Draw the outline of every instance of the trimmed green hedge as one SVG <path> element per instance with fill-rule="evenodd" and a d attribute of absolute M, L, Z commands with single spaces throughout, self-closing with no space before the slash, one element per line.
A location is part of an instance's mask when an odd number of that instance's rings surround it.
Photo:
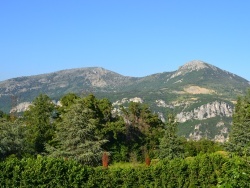
<path fill-rule="evenodd" d="M 0 163 L 0 181 L 1 187 L 26 187 L 24 188 L 31 187 L 77 187 L 80 185 L 84 186 L 88 181 L 88 176 L 94 172 L 94 169 L 89 167 L 83 166 L 73 161 L 66 161 L 62 159 L 47 158 L 39 156 L 37 159 L 29 158 L 25 158 L 21 160 L 14 158 L 7 159 L 6 161 Z"/>
<path fill-rule="evenodd" d="M 38 156 L 37 159 L 29 158 L 25 158 L 21 160 L 14 158 L 10 158 L 0 163 L 0 183 L 1 187 L 11 188 L 12 187 L 69 187 L 90 187 L 94 188 L 101 187 L 129 187 L 144 188 L 173 187 L 173 188 L 182 187 L 250 187 L 249 176 L 250 178 L 250 165 L 246 158 L 234 157 L 224 157 L 219 154 L 207 154 L 194 157 L 190 157 L 185 159 L 163 160 L 152 166 L 148 167 L 121 168 L 115 168 L 105 169 L 101 167 L 95 168 L 84 166 L 74 161 L 61 159 L 50 158 Z"/>

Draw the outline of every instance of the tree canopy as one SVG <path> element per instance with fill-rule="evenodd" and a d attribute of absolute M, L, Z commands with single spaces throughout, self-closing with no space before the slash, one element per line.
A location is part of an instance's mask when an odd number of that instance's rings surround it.
<path fill-rule="evenodd" d="M 53 115 L 55 111 L 55 106 L 51 99 L 46 95 L 44 94 L 40 94 L 39 96 L 35 98 L 28 110 L 24 112 L 24 119 L 25 123 L 28 127 L 29 135 L 28 133 L 29 137 L 28 139 L 31 145 L 33 145 L 34 151 L 36 153 L 41 153 L 45 151 L 45 144 L 49 142 L 52 138 L 54 134 L 55 125 L 54 124 Z"/>
<path fill-rule="evenodd" d="M 238 98 L 237 102 L 233 116 L 233 120 L 232 129 L 230 133 L 229 142 L 227 145 L 227 149 L 240 155 L 250 155 L 250 91 L 249 89 L 247 93 L 245 96 L 241 97 Z"/>
<path fill-rule="evenodd" d="M 76 100 L 75 104 L 71 105 L 68 111 L 63 115 L 61 123 L 58 125 L 55 139 L 53 140 L 56 144 L 53 146 L 47 146 L 47 150 L 49 151 L 51 156 L 60 157 L 71 158 L 84 164 L 95 165 L 101 160 L 102 150 L 101 146 L 106 142 L 106 140 L 99 138 L 95 133 L 98 126 L 99 120 L 93 108 L 95 108 L 89 104 L 86 104 L 86 98 Z"/>
<path fill-rule="evenodd" d="M 168 116 L 168 120 L 166 123 L 165 133 L 160 141 L 159 150 L 160 148 L 160 154 L 159 156 L 161 159 L 166 158 L 173 159 L 176 157 L 183 157 L 184 155 L 184 149 L 180 139 L 177 135 L 177 128 L 178 124 L 173 114 L 169 114 Z"/>

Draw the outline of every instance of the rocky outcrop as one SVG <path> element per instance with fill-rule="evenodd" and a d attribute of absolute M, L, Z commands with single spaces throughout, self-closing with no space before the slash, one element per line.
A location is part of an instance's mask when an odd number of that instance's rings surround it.
<path fill-rule="evenodd" d="M 203 138 L 209 139 L 213 140 L 217 142 L 223 143 L 227 141 L 228 141 L 229 137 L 229 130 L 227 126 L 226 126 L 224 122 L 218 122 L 217 125 L 215 125 L 218 130 L 218 132 L 214 137 L 210 137 L 210 133 L 209 129 L 203 127 L 207 127 L 208 126 L 201 123 L 194 126 L 194 130 L 190 133 L 188 139 L 195 140 L 197 141 L 202 139 Z"/>
<path fill-rule="evenodd" d="M 122 105 L 126 103 L 133 102 L 139 103 L 143 103 L 143 100 L 142 99 L 138 97 L 133 97 L 135 98 L 129 98 L 131 99 L 125 98 L 124 98 L 121 100 L 119 100 L 113 103 L 112 105 L 114 106 L 118 106 Z"/>
<path fill-rule="evenodd" d="M 120 111 L 120 106 L 126 104 L 131 103 L 129 102 L 142 103 L 144 102 L 141 98 L 137 97 L 133 97 L 135 98 L 129 98 L 131 99 L 125 98 L 124 98 L 121 100 L 115 101 L 117 102 L 112 103 L 113 108 L 112 113 L 114 115 L 120 115 L 121 109 Z"/>
<path fill-rule="evenodd" d="M 203 134 L 201 130 L 200 131 L 200 127 L 203 125 L 201 124 L 197 124 L 199 125 L 195 125 L 194 131 L 189 134 L 189 139 L 193 140 L 197 140 L 195 141 L 202 139 L 203 138 Z"/>
<path fill-rule="evenodd" d="M 192 61 L 191 61 L 185 64 L 178 69 L 181 71 L 185 71 L 183 72 L 190 71 L 197 71 L 202 69 L 209 68 L 213 69 L 215 71 L 218 69 L 215 66 L 211 65 L 199 60 L 194 60 Z"/>
<path fill-rule="evenodd" d="M 214 66 L 206 63 L 202 61 L 197 60 L 193 60 L 193 61 L 187 63 L 180 67 L 170 78 L 174 78 L 181 75 L 185 75 L 187 73 L 194 71 L 198 71 L 202 69 L 210 68 L 215 71 L 217 71 L 217 68 Z"/>
<path fill-rule="evenodd" d="M 19 104 L 15 107 L 10 110 L 10 113 L 17 112 L 17 113 L 26 111 L 29 107 L 31 104 L 30 102 L 23 102 Z"/>
<path fill-rule="evenodd" d="M 157 106 L 159 107 L 170 108 L 174 108 L 174 105 L 170 104 L 165 104 L 167 103 L 163 100 L 159 99 L 155 101 Z"/>
<path fill-rule="evenodd" d="M 221 116 L 232 117 L 233 109 L 233 107 L 228 104 L 224 102 L 214 101 L 214 102 L 206 104 L 194 109 L 193 111 L 187 112 L 182 112 L 178 114 L 177 115 L 177 120 L 182 123 L 192 119 L 201 120 L 202 120 L 215 117 L 217 116 Z"/>

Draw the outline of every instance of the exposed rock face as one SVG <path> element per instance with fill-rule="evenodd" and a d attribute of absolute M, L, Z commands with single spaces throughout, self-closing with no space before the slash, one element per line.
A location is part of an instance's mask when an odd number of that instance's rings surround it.
<path fill-rule="evenodd" d="M 193 61 L 187 63 L 180 67 L 179 68 L 171 77 L 172 78 L 182 75 L 186 75 L 184 74 L 194 71 L 198 71 L 202 69 L 210 68 L 214 70 L 215 71 L 217 71 L 217 68 L 214 66 L 206 63 L 202 61 L 197 60 L 193 60 Z"/>
<path fill-rule="evenodd" d="M 131 102 L 142 103 L 143 103 L 143 100 L 142 99 L 138 97 L 133 97 L 135 98 L 129 98 L 131 99 L 125 98 L 124 98 L 121 100 L 119 100 L 113 103 L 112 105 L 115 106 L 123 105 L 123 104 Z"/>
<path fill-rule="evenodd" d="M 158 111 L 158 116 L 160 120 L 161 118 L 161 121 L 165 123 L 166 122 L 166 118 L 165 120 L 163 113 L 159 112 Z"/>
<path fill-rule="evenodd" d="M 185 64 L 179 68 L 179 71 L 185 71 L 183 72 L 190 71 L 196 71 L 207 68 L 212 68 L 213 70 L 217 70 L 217 68 L 216 67 L 211 65 L 199 60 L 194 60 Z"/>
<path fill-rule="evenodd" d="M 143 100 L 141 98 L 137 97 L 129 99 L 130 102 L 143 103 Z"/>
<path fill-rule="evenodd" d="M 173 105 L 165 104 L 167 103 L 163 100 L 159 99 L 155 101 L 157 106 L 159 107 L 170 108 L 174 108 L 174 106 Z"/>
<path fill-rule="evenodd" d="M 206 119 L 218 116 L 221 116 L 232 117 L 233 109 L 230 105 L 224 102 L 214 101 L 216 102 L 209 103 L 201 106 L 197 108 L 192 111 L 188 112 L 182 112 L 178 114 L 177 115 L 177 120 L 182 123 L 187 121 L 191 119 L 195 119 L 200 120 Z"/>
<path fill-rule="evenodd" d="M 195 131 L 189 134 L 189 138 L 193 140 L 198 140 L 202 139 L 203 135 L 202 137 L 202 132 L 200 131 L 200 127 L 203 125 L 199 124 L 195 126 L 194 130 Z"/>
<path fill-rule="evenodd" d="M 217 142 L 223 143 L 227 141 L 228 141 L 229 137 L 229 131 L 227 127 L 223 126 L 218 135 L 215 135 L 215 138 L 213 140 Z"/>
<path fill-rule="evenodd" d="M 131 99 L 125 98 L 124 98 L 121 100 L 119 100 L 113 103 L 112 106 L 114 107 L 112 111 L 112 114 L 115 115 L 120 114 L 120 110 L 119 106 L 121 105 L 128 104 L 130 102 L 141 103 L 145 102 L 141 99 L 142 98 L 136 97 L 132 98 L 129 98 Z"/>
<path fill-rule="evenodd" d="M 184 109 L 190 105 L 195 103 L 197 102 L 197 98 L 191 98 L 191 99 L 183 101 L 171 101 L 170 105 L 169 103 L 168 105 L 164 100 L 160 99 L 156 100 L 155 103 L 158 107 L 169 108 L 173 109 L 173 108 L 182 106 L 183 108 Z"/>
<path fill-rule="evenodd" d="M 18 104 L 16 107 L 10 110 L 10 113 L 16 112 L 20 113 L 18 112 L 23 112 L 27 110 L 31 104 L 30 102 L 25 102 Z"/>
<path fill-rule="evenodd" d="M 227 126 L 223 123 L 225 122 L 218 122 L 216 126 L 219 130 L 218 129 L 218 134 L 213 137 L 215 138 L 208 137 L 209 133 L 209 130 L 203 127 L 205 125 L 199 124 L 195 125 L 193 132 L 192 131 L 189 135 L 189 139 L 196 140 L 196 141 L 201 139 L 205 137 L 206 138 L 208 138 L 217 142 L 223 143 L 227 141 L 228 141 L 229 137 L 229 131 Z"/>

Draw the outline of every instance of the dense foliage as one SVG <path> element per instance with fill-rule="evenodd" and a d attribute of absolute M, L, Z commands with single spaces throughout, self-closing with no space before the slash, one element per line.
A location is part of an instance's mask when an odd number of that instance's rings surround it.
<path fill-rule="evenodd" d="M 228 152 L 222 151 L 224 146 L 210 140 L 203 139 L 199 141 L 187 140 L 177 135 L 178 125 L 172 112 L 167 114 L 167 121 L 162 123 L 157 114 L 152 113 L 148 106 L 140 103 L 131 102 L 128 106 L 122 106 L 114 112 L 111 102 L 107 99 L 99 99 L 92 95 L 80 97 L 72 93 L 63 96 L 59 105 L 55 105 L 51 99 L 46 95 L 41 94 L 35 99 L 30 107 L 24 114 L 14 118 L 0 111 L 0 171 L 0 182 L 2 187 L 35 187 L 39 186 L 52 187 L 171 187 L 249 187 L 248 178 L 250 174 L 249 152 L 250 144 L 250 120 L 250 90 L 247 96 L 239 98 L 235 110 L 232 129 L 229 142 L 225 145 Z M 125 168 L 112 166 L 120 162 L 133 164 L 134 166 Z M 105 168 L 100 167 L 104 158 Z M 138 166 L 135 164 L 144 164 Z"/>
<path fill-rule="evenodd" d="M 40 94 L 33 102 L 29 109 L 30 110 L 25 111 L 24 116 L 24 120 L 26 125 L 29 127 L 28 140 L 31 146 L 32 146 L 35 153 L 41 153 L 45 151 L 45 144 L 52 139 L 55 130 L 55 126 L 53 118 L 53 114 L 55 113 L 55 105 L 53 104 L 51 99 L 46 95 Z"/>
<path fill-rule="evenodd" d="M 84 97 L 80 97 L 73 93 L 69 93 L 61 98 L 59 105 L 54 104 L 52 100 L 45 94 L 41 94 L 35 98 L 28 110 L 13 119 L 8 115 L 2 112 L 0 114 L 0 130 L 1 136 L 0 155 L 2 160 L 11 155 L 15 155 L 19 157 L 30 156 L 35 156 L 39 154 L 48 156 L 69 158 L 74 159 L 83 164 L 94 165 L 100 164 L 103 151 L 109 152 L 110 162 L 127 161 L 144 161 L 145 156 L 157 157 L 159 138 L 162 137 L 164 126 L 163 122 L 159 119 L 157 114 L 152 113 L 147 105 L 132 102 L 126 107 L 121 106 L 118 113 L 112 113 L 113 108 L 111 102 L 105 98 L 99 99 L 92 94 Z"/>
<path fill-rule="evenodd" d="M 238 98 L 237 103 L 235 107 L 235 112 L 233 116 L 233 120 L 232 129 L 230 136 L 229 143 L 227 144 L 227 148 L 228 150 L 236 153 L 241 156 L 246 155 L 250 155 L 250 90 L 249 90 L 246 96 Z"/>
<path fill-rule="evenodd" d="M 62 121 L 58 125 L 56 135 L 53 141 L 53 146 L 46 146 L 51 156 L 58 157 L 62 157 L 75 159 L 75 160 L 85 164 L 93 165 L 99 162 L 102 154 L 102 150 L 101 146 L 107 141 L 101 139 L 96 136 L 95 131 L 97 129 L 99 121 L 96 117 L 96 113 L 89 107 L 85 103 L 85 99 L 81 99 L 71 106 L 65 114 L 63 114 Z"/>
<path fill-rule="evenodd" d="M 177 157 L 183 157 L 184 153 L 184 150 L 182 145 L 181 140 L 177 135 L 177 127 L 178 125 L 175 118 L 172 114 L 169 114 L 167 124 L 166 122 L 166 127 L 163 138 L 161 139 L 159 147 L 160 151 L 159 153 L 160 153 L 159 157 L 162 159 L 166 158 L 171 159 L 173 159 Z"/>
<path fill-rule="evenodd" d="M 14 158 L 10 158 L 0 163 L 0 168 L 1 172 L 0 177 L 1 187 L 89 187 L 93 188 L 102 187 L 146 187 L 173 187 L 230 187 L 234 188 L 241 187 L 249 187 L 250 165 L 247 161 L 250 160 L 235 156 L 231 158 L 218 153 L 216 154 L 207 154 L 199 155 L 193 158 L 182 159 L 178 158 L 171 160 L 163 160 L 149 167 L 143 166 L 138 167 L 118 168 L 120 167 L 106 169 L 101 167 L 94 168 L 92 167 L 84 166 L 72 160 L 66 160 L 59 158 L 50 158 L 38 156 L 36 159 L 32 158 L 25 158 L 21 160 Z"/>

